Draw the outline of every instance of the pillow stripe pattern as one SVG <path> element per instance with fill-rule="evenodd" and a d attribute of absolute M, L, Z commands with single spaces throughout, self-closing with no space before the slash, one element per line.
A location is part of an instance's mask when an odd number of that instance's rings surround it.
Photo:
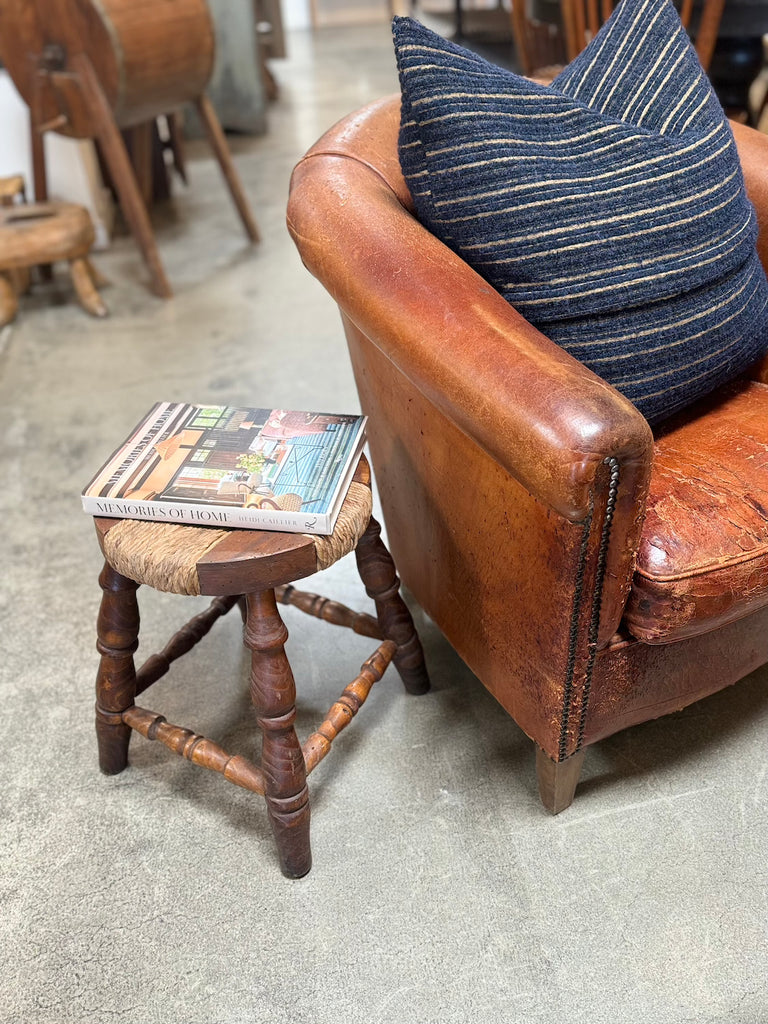
<path fill-rule="evenodd" d="M 756 253 L 757 222 L 746 196 L 732 132 L 670 0 L 623 0 L 588 48 L 547 87 L 517 76 L 443 39 L 409 18 L 395 19 L 393 29 L 402 96 L 399 148 L 402 168 L 420 220 L 482 275 L 533 324 L 625 394 L 651 422 L 658 421 L 743 371 L 768 348 L 768 286 Z"/>

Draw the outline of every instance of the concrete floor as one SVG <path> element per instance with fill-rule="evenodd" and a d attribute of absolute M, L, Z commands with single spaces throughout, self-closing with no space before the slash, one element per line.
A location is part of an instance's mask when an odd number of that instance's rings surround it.
<path fill-rule="evenodd" d="M 17 1024 L 177 1024 L 357 1024 L 588 1022 L 592 1024 L 758 1024 L 768 1021 L 766 951 L 768 671 L 678 714 L 622 733 L 590 750 L 576 804 L 554 820 L 538 804 L 531 744 L 420 615 L 434 688 L 425 698 L 407 698 L 392 670 L 312 778 L 314 870 L 298 883 L 281 878 L 262 801 L 136 737 L 129 769 L 119 777 L 103 778 L 96 768 L 92 713 L 99 558 L 91 524 L 79 509 L 79 490 L 109 451 L 156 398 L 356 411 L 357 401 L 336 311 L 323 291 L 303 270 L 283 224 L 291 166 L 322 131 L 344 113 L 397 86 L 386 26 L 293 35 L 290 60 L 274 64 L 282 88 L 265 138 L 233 140 L 233 149 L 264 235 L 261 246 L 248 249 L 209 155 L 194 147 L 190 182 L 158 225 L 158 242 L 177 296 L 167 303 L 149 297 L 137 252 L 126 238 L 96 261 L 114 284 L 104 292 L 112 317 L 92 321 L 74 304 L 65 277 L 24 299 L 18 321 L 0 334 L 0 402 L 6 410 L 0 495 L 4 528 L 0 791 L 3 795 L 0 1020 Z M 232 615 L 148 697 L 147 705 L 245 755 L 256 755 L 238 620 Z M 299 731 L 306 736 L 370 652 L 370 643 L 285 610 L 301 702 Z M 197 608 L 195 600 L 145 594 L 142 653 L 150 653 Z M 349 558 L 313 586 L 365 608 Z"/>

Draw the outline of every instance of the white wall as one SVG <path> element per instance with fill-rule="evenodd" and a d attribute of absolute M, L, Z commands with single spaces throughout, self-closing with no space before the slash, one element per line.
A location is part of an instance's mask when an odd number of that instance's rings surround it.
<path fill-rule="evenodd" d="M 288 30 L 309 28 L 311 25 L 311 20 L 309 0 L 282 0 L 281 5 L 284 29 Z"/>

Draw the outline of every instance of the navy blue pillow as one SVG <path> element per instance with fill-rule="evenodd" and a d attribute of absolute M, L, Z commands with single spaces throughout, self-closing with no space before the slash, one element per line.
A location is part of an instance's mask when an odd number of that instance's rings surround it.
<path fill-rule="evenodd" d="M 465 260 L 541 331 L 626 395 L 651 422 L 659 421 L 742 372 L 768 349 L 768 284 L 756 253 L 757 221 L 746 195 L 732 132 L 670 0 L 623 0 L 586 50 L 547 87 L 495 66 L 407 18 L 395 18 L 393 30 L 402 94 L 399 158 L 421 222 Z"/>

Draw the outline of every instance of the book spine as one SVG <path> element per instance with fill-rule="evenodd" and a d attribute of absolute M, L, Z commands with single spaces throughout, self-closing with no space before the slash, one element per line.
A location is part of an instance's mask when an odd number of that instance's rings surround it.
<path fill-rule="evenodd" d="M 92 516 L 127 519 L 136 519 L 199 526 L 217 526 L 221 528 L 240 528 L 302 533 L 323 534 L 331 532 L 329 515 L 314 515 L 308 512 L 275 510 L 244 509 L 179 502 L 157 502 L 142 500 L 118 500 L 82 495 L 83 510 Z"/>

